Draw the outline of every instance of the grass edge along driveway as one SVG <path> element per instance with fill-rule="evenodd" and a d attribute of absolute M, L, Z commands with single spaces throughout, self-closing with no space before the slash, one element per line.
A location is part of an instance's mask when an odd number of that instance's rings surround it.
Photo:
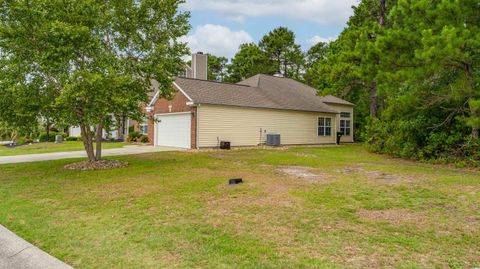
<path fill-rule="evenodd" d="M 80 141 L 65 141 L 61 143 L 45 142 L 40 143 L 36 143 L 29 145 L 24 145 L 16 147 L 8 147 L 4 145 L 0 145 L 0 156 L 7 156 L 24 155 L 46 153 L 60 152 L 83 151 L 84 149 L 83 143 Z M 102 142 L 102 149 L 120 148 L 129 144 L 121 142 Z"/>

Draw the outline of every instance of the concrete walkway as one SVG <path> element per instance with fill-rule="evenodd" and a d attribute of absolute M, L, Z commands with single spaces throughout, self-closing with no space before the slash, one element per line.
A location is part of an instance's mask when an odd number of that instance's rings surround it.
<path fill-rule="evenodd" d="M 6 156 L 0 156 L 0 164 L 1 164 L 32 162 L 54 160 L 76 158 L 87 158 L 85 151 L 74 151 L 72 152 L 57 152 L 53 153 L 31 154 L 26 155 Z M 138 154 L 147 153 L 166 151 L 175 151 L 186 150 L 180 148 L 152 146 L 139 146 L 134 145 L 130 146 L 124 146 L 123 148 L 109 149 L 102 149 L 102 156 L 117 156 Z"/>
<path fill-rule="evenodd" d="M 34 246 L 21 238 L 1 225 L 0 226 L 0 268 L 19 269 L 74 269 L 72 267 Z"/>

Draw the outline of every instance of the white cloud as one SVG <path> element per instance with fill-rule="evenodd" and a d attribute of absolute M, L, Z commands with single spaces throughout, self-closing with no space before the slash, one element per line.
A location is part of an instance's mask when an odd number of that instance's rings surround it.
<path fill-rule="evenodd" d="M 254 17 L 279 16 L 301 21 L 311 21 L 323 25 L 343 26 L 345 22 L 353 12 L 350 6 L 358 4 L 358 0 L 266 0 L 188 0 L 184 5 L 186 9 L 191 11 L 198 10 L 211 10 L 219 13 L 228 18 L 234 18 L 238 21 L 242 21 L 246 17 Z"/>
<path fill-rule="evenodd" d="M 245 18 L 244 16 L 236 15 L 233 15 L 225 17 L 229 20 L 239 23 L 243 23 L 245 22 Z"/>
<path fill-rule="evenodd" d="M 230 58 L 237 52 L 240 45 L 246 43 L 253 42 L 253 38 L 245 31 L 233 31 L 225 26 L 217 25 L 207 24 L 202 26 L 197 27 L 193 33 L 182 38 L 182 42 L 187 42 L 192 53 L 200 51 L 213 54 L 217 56 L 222 56 Z"/>
<path fill-rule="evenodd" d="M 311 38 L 307 40 L 307 44 L 311 46 L 315 45 L 320 42 L 323 42 L 328 43 L 333 41 L 337 39 L 337 37 L 323 37 L 316 35 Z"/>

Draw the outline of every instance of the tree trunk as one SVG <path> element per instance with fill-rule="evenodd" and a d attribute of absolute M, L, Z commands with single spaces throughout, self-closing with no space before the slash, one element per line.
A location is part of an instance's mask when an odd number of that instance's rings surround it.
<path fill-rule="evenodd" d="M 477 139 L 479 138 L 480 134 L 480 132 L 478 128 L 477 127 L 473 127 L 472 130 L 472 138 Z"/>
<path fill-rule="evenodd" d="M 46 127 L 46 142 L 49 142 L 50 140 L 50 136 L 49 138 L 50 133 L 49 131 L 50 127 L 50 123 L 48 119 L 47 118 Z"/>
<path fill-rule="evenodd" d="M 372 80 L 370 88 L 370 116 L 374 118 L 378 118 L 378 109 L 377 88 L 377 84 L 375 80 Z M 383 28 L 385 24 L 386 3 L 386 0 L 379 0 L 380 2 L 379 17 L 379 24 L 381 28 Z"/>
<path fill-rule="evenodd" d="M 379 23 L 381 27 L 384 27 L 385 23 L 386 6 L 386 0 L 380 0 L 380 10 L 379 19 Z"/>
<path fill-rule="evenodd" d="M 476 118 L 480 118 L 480 111 L 476 110 L 478 109 L 474 107 L 473 108 L 471 104 L 469 105 L 470 117 L 475 119 Z M 478 127 L 479 126 L 472 126 L 472 130 L 471 135 L 473 139 L 478 139 L 480 135 L 480 131 Z M 473 100 L 472 96 L 471 98 L 470 96 L 470 100 Z"/>
<path fill-rule="evenodd" d="M 469 82 L 470 87 L 469 100 L 474 100 L 479 97 L 478 96 L 478 90 L 476 87 L 475 79 L 473 74 L 472 67 L 471 65 L 465 63 L 464 67 L 464 71 L 467 78 Z M 479 126 L 473 126 L 472 129 L 471 135 L 473 139 L 478 139 L 480 136 L 480 131 L 478 127 Z M 469 108 L 471 115 L 471 117 L 480 117 L 480 111 L 478 111 L 478 108 L 472 108 L 471 104 L 469 104 Z"/>
<path fill-rule="evenodd" d="M 281 57 L 279 52 L 277 59 L 277 70 L 278 74 L 281 74 Z"/>
<path fill-rule="evenodd" d="M 97 124 L 96 133 L 96 161 L 101 160 L 102 156 L 101 152 L 102 150 L 103 129 L 103 125 L 102 123 L 98 123 L 100 124 Z"/>
<path fill-rule="evenodd" d="M 118 139 L 124 141 L 126 126 L 126 117 L 120 117 L 121 119 L 119 120 L 121 120 L 118 126 L 119 126 Z"/>
<path fill-rule="evenodd" d="M 96 161 L 93 147 L 93 139 L 92 135 L 90 131 L 90 126 L 87 126 L 84 122 L 80 123 L 80 127 L 81 131 L 82 139 L 83 144 L 88 157 L 89 161 Z"/>
<path fill-rule="evenodd" d="M 371 83 L 370 92 L 370 116 L 374 118 L 375 118 L 378 116 L 377 105 L 377 84 L 375 80 L 374 79 Z"/>

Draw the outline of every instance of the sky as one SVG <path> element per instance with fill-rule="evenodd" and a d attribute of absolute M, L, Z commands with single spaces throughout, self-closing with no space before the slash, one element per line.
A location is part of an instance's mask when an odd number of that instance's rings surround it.
<path fill-rule="evenodd" d="M 297 43 L 305 50 L 320 41 L 330 41 L 335 39 L 345 26 L 348 19 L 353 13 L 351 6 L 358 4 L 358 0 L 186 0 L 186 3 L 182 4 L 181 9 L 191 13 L 190 21 L 192 28 L 189 34 L 183 37 L 183 41 L 187 42 L 192 53 L 199 51 L 229 58 L 233 57 L 242 43 L 257 42 L 267 33 L 275 28 L 282 26 L 294 31 Z"/>

